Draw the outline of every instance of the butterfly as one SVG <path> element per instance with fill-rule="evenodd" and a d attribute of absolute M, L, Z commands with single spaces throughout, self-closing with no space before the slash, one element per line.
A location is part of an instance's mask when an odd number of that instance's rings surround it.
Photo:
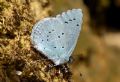
<path fill-rule="evenodd" d="M 70 57 L 75 47 L 80 33 L 82 23 L 83 13 L 82 15 L 82 10 L 80 9 L 73 9 L 71 10 L 66 11 L 68 12 L 64 12 L 61 14 L 56 15 L 56 17 L 51 17 L 45 18 L 37 22 L 33 27 L 31 35 L 31 41 L 33 45 L 33 47 L 45 55 L 49 59 L 53 61 L 55 65 L 58 65 L 63 64 L 69 61 L 69 57 Z"/>

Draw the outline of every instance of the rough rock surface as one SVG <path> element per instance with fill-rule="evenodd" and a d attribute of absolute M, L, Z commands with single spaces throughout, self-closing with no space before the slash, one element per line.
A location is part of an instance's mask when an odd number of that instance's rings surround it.
<path fill-rule="evenodd" d="M 48 0 L 0 0 L 0 82 L 68 82 L 70 81 L 71 73 L 69 70 L 69 68 L 66 64 L 60 66 L 54 67 L 52 62 L 50 61 L 33 48 L 30 42 L 30 36 L 32 28 L 32 27 L 35 23 L 37 21 L 49 15 L 52 10 L 51 5 Z"/>

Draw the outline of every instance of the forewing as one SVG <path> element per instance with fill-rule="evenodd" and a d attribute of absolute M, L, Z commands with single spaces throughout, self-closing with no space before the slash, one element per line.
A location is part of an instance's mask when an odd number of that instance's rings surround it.
<path fill-rule="evenodd" d="M 35 48 L 40 51 L 50 59 L 56 64 L 58 65 L 68 61 L 70 56 L 72 53 L 76 44 L 80 31 L 82 22 L 82 11 L 79 9 L 72 9 L 74 10 L 70 10 L 61 14 L 62 15 L 58 15 L 54 18 L 46 18 L 41 21 L 38 22 L 33 28 L 31 36 L 32 42 Z"/>

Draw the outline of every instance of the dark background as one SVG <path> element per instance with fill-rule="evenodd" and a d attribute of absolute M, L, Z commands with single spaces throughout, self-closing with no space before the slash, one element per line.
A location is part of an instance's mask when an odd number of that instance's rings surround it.
<path fill-rule="evenodd" d="M 119 76 L 120 78 L 120 65 L 119 67 L 120 57 L 120 0 L 63 0 L 57 1 L 59 0 L 55 0 L 50 2 L 53 3 L 53 11 L 52 15 L 55 15 L 61 12 L 65 11 L 69 9 L 77 8 L 81 8 L 83 11 L 84 16 L 83 21 L 82 30 L 75 50 L 72 56 L 73 56 L 74 60 L 72 64 L 71 63 L 71 68 L 73 72 L 73 78 L 75 81 L 76 82 L 118 82 L 120 81 Z"/>

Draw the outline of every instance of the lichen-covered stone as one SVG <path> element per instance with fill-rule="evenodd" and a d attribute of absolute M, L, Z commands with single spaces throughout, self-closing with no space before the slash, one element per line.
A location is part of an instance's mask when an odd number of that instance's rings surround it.
<path fill-rule="evenodd" d="M 57 82 L 61 81 L 66 82 L 70 81 L 70 79 L 71 73 L 70 73 L 67 65 L 57 66 L 59 67 L 54 67 L 51 61 L 50 61 L 45 57 L 43 56 L 33 48 L 30 42 L 30 36 L 32 27 L 36 21 L 37 21 L 47 16 L 49 16 L 49 12 L 51 12 L 51 5 L 48 0 L 0 0 L 0 77 L 0 82 L 52 82 L 56 80 L 57 80 Z M 68 70 L 66 73 L 63 68 L 67 68 Z M 18 76 L 18 72 L 21 72 L 20 76 L 19 74 Z M 63 77 L 66 76 L 67 74 L 67 77 Z"/>

